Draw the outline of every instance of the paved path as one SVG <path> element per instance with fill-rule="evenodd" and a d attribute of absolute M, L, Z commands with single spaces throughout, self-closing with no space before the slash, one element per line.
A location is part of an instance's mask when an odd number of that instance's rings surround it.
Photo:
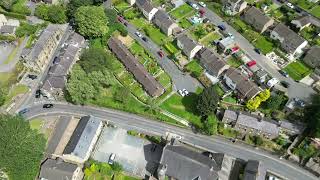
<path fill-rule="evenodd" d="M 286 78 L 279 73 L 270 63 L 272 63 L 271 61 L 267 59 L 264 55 L 257 54 L 254 50 L 254 46 L 246 39 L 232 27 L 229 25 L 220 17 L 215 13 L 209 9 L 205 8 L 206 12 L 206 16 L 215 26 L 222 24 L 226 27 L 226 30 L 234 35 L 236 43 L 253 59 L 256 60 L 258 65 L 259 65 L 268 72 L 271 76 L 275 77 L 281 81 L 286 81 L 291 85 L 288 89 L 288 96 L 291 98 L 297 97 L 306 100 L 310 97 L 310 95 L 315 93 L 313 89 L 311 87 L 307 86 L 304 84 L 295 82 L 290 78 Z M 196 3 L 196 1 L 192 0 L 189 1 Z"/>
<path fill-rule="evenodd" d="M 133 129 L 148 134 L 161 135 L 165 135 L 166 132 L 170 132 L 182 136 L 182 141 L 189 144 L 212 151 L 217 152 L 225 153 L 234 157 L 240 158 L 245 160 L 252 159 L 258 160 L 264 163 L 265 166 L 268 170 L 281 175 L 291 180 L 313 180 L 317 179 L 314 175 L 298 166 L 285 160 L 280 160 L 279 157 L 263 151 L 254 149 L 252 146 L 228 142 L 223 138 L 216 136 L 212 137 L 196 134 L 187 129 L 184 129 L 163 123 L 156 121 L 147 119 L 143 117 L 128 113 L 110 109 L 71 105 L 62 103 L 60 104 L 55 104 L 53 108 L 47 109 L 42 109 L 42 104 L 34 105 L 28 108 L 30 111 L 23 115 L 28 119 L 30 119 L 34 117 L 50 115 L 92 115 L 112 122 L 116 125 L 129 130 Z"/>
<path fill-rule="evenodd" d="M 146 36 L 144 36 L 148 39 L 147 42 L 144 41 L 136 35 L 134 33 L 138 31 L 137 28 L 130 24 L 128 24 L 127 29 L 131 37 L 132 37 L 138 41 L 143 47 L 153 54 L 159 65 L 163 68 L 165 72 L 169 74 L 173 82 L 175 90 L 184 89 L 184 88 L 188 90 L 190 92 L 196 92 L 197 87 L 202 87 L 202 85 L 196 79 L 192 77 L 188 74 L 184 74 L 176 65 L 173 61 L 173 60 L 169 59 L 165 53 L 165 57 L 161 58 L 159 57 L 158 52 L 160 49 L 151 39 Z"/>

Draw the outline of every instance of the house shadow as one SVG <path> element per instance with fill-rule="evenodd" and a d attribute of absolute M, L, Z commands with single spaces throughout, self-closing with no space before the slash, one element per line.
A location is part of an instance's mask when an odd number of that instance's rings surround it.
<path fill-rule="evenodd" d="M 146 166 L 145 168 L 150 175 L 155 175 L 157 171 L 158 166 L 160 162 L 161 157 L 163 149 L 163 146 L 157 144 L 151 143 L 147 144 L 145 144 L 143 148 L 144 152 L 144 157 L 147 162 Z"/>

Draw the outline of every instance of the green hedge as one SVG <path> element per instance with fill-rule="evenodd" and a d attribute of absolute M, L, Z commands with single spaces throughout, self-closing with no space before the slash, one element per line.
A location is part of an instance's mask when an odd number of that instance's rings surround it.
<path fill-rule="evenodd" d="M 15 41 L 16 39 L 16 37 L 11 35 L 1 35 L 0 33 L 0 40 L 8 41 L 12 42 L 10 41 Z"/>

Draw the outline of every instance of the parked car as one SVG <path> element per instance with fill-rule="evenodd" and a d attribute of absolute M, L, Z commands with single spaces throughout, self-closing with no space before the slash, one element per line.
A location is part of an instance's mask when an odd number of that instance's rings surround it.
<path fill-rule="evenodd" d="M 199 6 L 196 4 L 192 4 L 192 7 L 197 10 L 199 10 Z"/>
<path fill-rule="evenodd" d="M 37 79 L 37 75 L 28 74 L 28 78 L 33 79 L 31 80 Z"/>
<path fill-rule="evenodd" d="M 141 33 L 137 31 L 138 32 L 135 32 L 136 35 L 141 38 L 142 37 Z"/>
<path fill-rule="evenodd" d="M 206 4 L 205 3 L 201 1 L 202 2 L 197 3 L 201 6 L 204 7 L 206 7 Z"/>
<path fill-rule="evenodd" d="M 20 115 L 24 114 L 30 110 L 26 108 L 24 109 L 23 109 L 20 111 L 19 112 Z"/>
<path fill-rule="evenodd" d="M 218 28 L 223 31 L 227 29 L 226 28 L 223 24 L 219 24 L 221 25 L 218 25 Z"/>
<path fill-rule="evenodd" d="M 288 73 L 282 70 L 279 70 L 279 73 L 285 77 L 289 77 Z"/>
<path fill-rule="evenodd" d="M 279 80 L 277 78 L 273 78 L 271 79 L 267 82 L 267 86 L 270 88 L 277 84 L 278 82 L 279 84 Z"/>
<path fill-rule="evenodd" d="M 40 98 L 41 92 L 41 90 L 39 88 L 37 91 L 36 89 L 35 98 Z"/>
<path fill-rule="evenodd" d="M 289 83 L 285 81 L 282 81 L 280 82 L 283 87 L 288 88 L 290 87 L 290 84 Z"/>
<path fill-rule="evenodd" d="M 227 36 L 231 38 L 234 39 L 234 35 L 231 33 L 226 34 L 229 35 Z"/>
<path fill-rule="evenodd" d="M 292 9 L 294 9 L 295 8 L 293 4 L 289 2 L 286 4 L 286 5 Z"/>
<path fill-rule="evenodd" d="M 185 94 L 183 90 L 178 90 L 178 92 L 183 98 L 185 95 Z"/>
<path fill-rule="evenodd" d="M 118 16 L 117 18 L 119 22 L 123 23 L 124 22 L 124 18 L 122 16 Z"/>
<path fill-rule="evenodd" d="M 181 90 L 184 92 L 185 96 L 189 95 L 189 92 L 185 89 Z"/>
<path fill-rule="evenodd" d="M 164 57 L 164 53 L 162 51 L 158 51 L 158 55 L 162 58 Z"/>
<path fill-rule="evenodd" d="M 254 51 L 259 54 L 261 54 L 261 52 L 259 48 L 255 48 Z"/>
<path fill-rule="evenodd" d="M 123 23 L 125 24 L 123 25 L 128 26 L 128 23 L 126 22 Z"/>
<path fill-rule="evenodd" d="M 45 104 L 44 103 L 43 108 L 49 109 L 47 108 L 52 108 L 53 106 L 53 104 Z"/>
<path fill-rule="evenodd" d="M 146 42 L 148 42 L 148 39 L 146 37 L 142 37 L 142 40 Z"/>
<path fill-rule="evenodd" d="M 108 164 L 112 165 L 114 162 L 116 155 L 117 154 L 112 153 L 109 157 Z"/>

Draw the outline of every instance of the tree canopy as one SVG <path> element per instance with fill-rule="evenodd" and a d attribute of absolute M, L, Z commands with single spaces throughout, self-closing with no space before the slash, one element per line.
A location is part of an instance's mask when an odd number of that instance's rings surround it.
<path fill-rule="evenodd" d="M 205 117 L 213 113 L 216 109 L 218 105 L 219 99 L 220 98 L 215 89 L 212 85 L 211 87 L 205 88 L 201 94 L 199 95 L 197 103 L 197 109 L 201 116 Z"/>
<path fill-rule="evenodd" d="M 45 148 L 46 142 L 45 138 L 40 134 L 36 131 L 31 129 L 29 123 L 20 116 L 0 115 L 0 155 L 0 165 L 3 169 L 8 175 L 9 179 L 18 180 L 32 180 L 36 177 Z"/>
<path fill-rule="evenodd" d="M 112 67 L 112 63 L 109 60 L 113 58 L 111 54 L 107 53 L 103 48 L 95 47 L 90 47 L 90 48 L 84 51 L 80 57 L 79 65 L 80 63 L 80 65 L 86 73 L 89 73 L 94 71 L 98 71 L 102 70 L 106 68 L 109 69 Z"/>
<path fill-rule="evenodd" d="M 1 0 L 0 2 L 0 6 L 4 7 L 6 10 L 10 10 L 12 6 L 17 0 Z"/>
<path fill-rule="evenodd" d="M 104 11 L 103 7 L 89 6 L 82 6 L 77 9 L 77 10 L 75 14 L 75 21 L 77 28 L 78 32 L 82 35 L 86 37 L 90 37 L 94 38 L 103 36 L 104 35 L 108 32 L 108 21 Z"/>
<path fill-rule="evenodd" d="M 67 22 L 66 9 L 64 6 L 58 5 L 51 5 L 41 4 L 37 6 L 35 10 L 35 15 L 40 18 L 51 22 L 53 23 L 57 23 L 62 24 Z"/>
<path fill-rule="evenodd" d="M 4 88 L 0 86 L 0 106 L 2 106 L 5 102 L 7 95 L 7 90 Z"/>
<path fill-rule="evenodd" d="M 93 4 L 93 0 L 70 0 L 70 1 L 67 6 L 67 14 L 69 18 L 73 18 L 75 13 L 79 7 L 84 6 L 94 5 Z"/>
<path fill-rule="evenodd" d="M 318 94 L 313 96 L 312 97 L 312 101 L 310 105 L 306 106 L 304 111 L 305 117 L 306 122 L 308 122 L 309 132 L 312 137 L 320 138 L 320 95 Z"/>

